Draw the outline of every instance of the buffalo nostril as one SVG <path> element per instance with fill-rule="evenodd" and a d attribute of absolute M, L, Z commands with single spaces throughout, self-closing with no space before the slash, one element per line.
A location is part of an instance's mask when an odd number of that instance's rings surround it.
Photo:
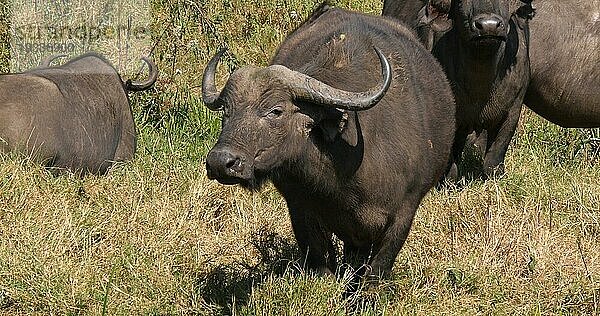
<path fill-rule="evenodd" d="M 478 20 L 474 22 L 474 28 L 481 30 L 483 29 L 483 25 L 480 20 Z"/>
<path fill-rule="evenodd" d="M 243 156 L 232 150 L 228 149 L 214 149 L 208 154 L 206 163 L 208 176 L 214 178 L 219 178 L 232 177 L 236 176 L 243 171 Z"/>
<path fill-rule="evenodd" d="M 230 157 L 230 158 L 226 163 L 226 165 L 225 165 L 227 169 L 231 169 L 239 162 L 239 158 Z"/>
<path fill-rule="evenodd" d="M 243 159 L 241 155 L 237 153 L 233 152 L 224 152 L 221 158 L 221 165 L 224 169 L 224 172 L 229 175 L 234 175 L 239 173 L 243 171 L 244 167 L 243 163 Z"/>
<path fill-rule="evenodd" d="M 474 20 L 473 25 L 473 29 L 477 30 L 484 33 L 493 33 L 497 32 L 501 30 L 503 26 L 503 23 L 501 19 L 495 17 L 491 17 L 487 16 L 489 17 L 481 17 Z"/>

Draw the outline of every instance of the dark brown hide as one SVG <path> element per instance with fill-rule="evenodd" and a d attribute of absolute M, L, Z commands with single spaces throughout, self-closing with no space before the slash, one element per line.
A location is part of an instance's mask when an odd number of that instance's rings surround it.
<path fill-rule="evenodd" d="M 565 127 L 600 127 L 600 75 L 600 2 L 579 0 L 543 0 L 532 2 L 535 6 L 535 15 L 529 23 L 530 34 L 529 55 L 531 72 L 529 84 L 523 102 L 539 115 L 552 122 Z M 384 6 L 384 14 L 401 18 L 405 16 L 413 20 L 418 20 L 418 11 L 415 7 L 424 0 L 386 0 Z M 413 8 L 410 12 L 403 15 L 394 15 L 396 8 Z M 511 6 L 515 8 L 522 3 L 515 0 L 511 0 Z M 430 38 L 439 37 L 443 34 L 428 34 Z M 523 13 L 533 16 L 530 8 Z M 423 39 L 426 45 L 427 40 Z"/>
<path fill-rule="evenodd" d="M 435 42 L 446 32 L 452 27 L 452 20 L 448 18 L 451 2 L 451 0 L 384 0 L 383 10 L 382 15 L 396 18 L 410 26 L 417 34 L 421 41 L 427 49 L 431 50 Z"/>
<path fill-rule="evenodd" d="M 449 12 L 440 12 L 440 8 L 448 8 L 449 0 L 430 0 L 416 16 L 416 20 L 440 24 L 439 20 L 450 19 L 452 28 L 441 32 L 433 32 L 425 27 L 419 34 L 425 45 L 432 48 L 432 52 L 441 63 L 452 85 L 457 104 L 457 133 L 453 150 L 453 161 L 448 176 L 454 179 L 458 177 L 457 164 L 462 154 L 467 135 L 473 132 L 479 134 L 485 131 L 487 135 L 483 165 L 485 176 L 504 172 L 503 162 L 508 146 L 517 126 L 522 102 L 529 80 L 528 37 L 528 19 L 517 14 L 527 3 L 513 0 L 452 0 Z M 420 0 L 389 1 L 396 4 L 409 2 L 416 3 Z M 434 11 L 435 18 L 426 17 Z"/>
<path fill-rule="evenodd" d="M 287 202 L 295 235 L 308 267 L 322 273 L 336 272 L 336 254 L 332 239 L 333 233 L 344 242 L 344 259 L 352 258 L 371 265 L 373 275 L 385 275 L 389 273 L 396 257 L 407 236 L 416 210 L 422 198 L 438 180 L 445 170 L 455 129 L 453 95 L 440 66 L 407 28 L 391 19 L 364 15 L 322 6 L 282 43 L 272 62 L 316 79 L 334 88 L 354 92 L 365 92 L 382 85 L 382 65 L 373 47 L 379 48 L 391 65 L 393 80 L 384 97 L 371 108 L 360 111 L 342 111 L 318 102 L 300 99 L 271 68 L 244 67 L 233 73 L 218 98 L 223 110 L 222 131 L 218 141 L 207 157 L 207 171 L 210 177 L 226 184 L 240 184 L 255 190 L 265 180 L 271 180 Z"/>
<path fill-rule="evenodd" d="M 417 18 L 419 11 L 426 6 L 429 1 L 427 0 L 384 0 L 383 6 L 383 10 L 382 15 L 396 18 L 405 23 L 412 29 L 416 29 L 418 22 Z"/>

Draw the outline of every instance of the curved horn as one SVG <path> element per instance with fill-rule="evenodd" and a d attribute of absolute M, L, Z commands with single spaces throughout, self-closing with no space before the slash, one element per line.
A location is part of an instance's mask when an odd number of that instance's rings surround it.
<path fill-rule="evenodd" d="M 277 73 L 277 77 L 282 78 L 285 84 L 289 86 L 295 98 L 303 100 L 347 110 L 356 111 L 360 111 L 369 109 L 376 105 L 384 96 L 391 85 L 392 77 L 392 72 L 390 64 L 382 52 L 376 46 L 374 48 L 380 60 L 382 71 L 383 81 L 380 87 L 363 92 L 352 92 L 346 91 L 332 87 L 314 78 L 302 73 L 288 69 L 287 67 L 279 65 L 275 65 L 268 67 Z"/>
<path fill-rule="evenodd" d="M 158 76 L 158 71 L 156 66 L 153 61 L 143 55 L 141 58 L 148 66 L 149 70 L 149 76 L 147 80 L 141 82 L 137 81 L 132 81 L 131 79 L 127 80 L 125 86 L 127 90 L 132 91 L 141 91 L 149 89 L 156 81 Z"/>
<path fill-rule="evenodd" d="M 204 104 L 211 110 L 216 111 L 221 110 L 221 105 L 217 104 L 218 99 L 220 94 L 216 87 L 215 80 L 215 75 L 217 66 L 221 57 L 222 57 L 228 48 L 224 47 L 216 54 L 211 59 L 207 65 L 204 72 L 202 83 L 202 95 Z"/>
<path fill-rule="evenodd" d="M 50 67 L 51 63 L 55 60 L 59 58 L 63 58 L 68 56 L 66 54 L 58 53 L 60 54 L 55 54 L 48 56 L 41 61 L 39 65 L 39 67 L 47 68 Z"/>

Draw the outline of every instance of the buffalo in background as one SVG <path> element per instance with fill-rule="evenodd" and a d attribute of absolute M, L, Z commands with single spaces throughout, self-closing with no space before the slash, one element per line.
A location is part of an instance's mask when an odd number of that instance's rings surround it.
<path fill-rule="evenodd" d="M 564 0 L 547 0 L 533 1 L 533 5 L 519 5 L 516 0 L 511 0 L 509 5 L 516 9 L 515 14 L 529 19 L 530 40 L 529 47 L 530 79 L 524 98 L 524 104 L 544 118 L 563 127 L 577 127 L 581 128 L 600 127 L 600 1 Z M 423 43 L 430 48 L 435 41 L 444 36 L 452 22 L 448 17 L 450 0 L 385 0 L 383 14 L 401 19 L 412 26 L 419 34 Z M 477 144 L 486 143 L 486 137 L 479 137 Z"/>
<path fill-rule="evenodd" d="M 416 15 L 416 27 L 430 27 L 432 32 L 424 32 L 419 28 L 420 39 L 431 48 L 432 52 L 442 65 L 452 85 L 457 105 L 457 131 L 453 149 L 453 160 L 448 175 L 450 179 L 458 179 L 458 166 L 468 135 L 474 132 L 478 135 L 485 133 L 487 137 L 483 158 L 484 173 L 487 177 L 505 172 L 503 164 L 506 152 L 517 126 L 523 98 L 529 82 L 528 33 L 528 17 L 520 14 L 523 9 L 519 6 L 512 5 L 508 0 L 429 0 Z"/>
<path fill-rule="evenodd" d="M 94 53 L 88 53 L 57 67 L 48 67 L 42 61 L 42 67 L 22 73 L 0 75 L 0 150 L 22 152 L 56 172 L 67 169 L 80 174 L 87 173 L 105 173 L 114 162 L 128 160 L 133 157 L 136 147 L 136 131 L 130 106 L 127 95 L 127 91 L 141 91 L 150 88 L 157 79 L 157 68 L 148 58 L 142 58 L 149 67 L 149 78 L 142 82 L 123 81 L 113 66 L 104 58 Z"/>
<path fill-rule="evenodd" d="M 531 71 L 531 81 L 524 100 L 525 105 L 544 118 L 563 127 L 578 127 L 583 128 L 600 127 L 600 1 L 564 0 L 545 0 L 536 2 L 536 13 L 530 25 L 531 31 L 530 57 Z"/>
<path fill-rule="evenodd" d="M 294 233 L 307 267 L 323 274 L 336 273 L 337 256 L 332 234 L 343 240 L 344 261 L 370 264 L 371 269 L 360 273 L 378 276 L 389 276 L 396 257 L 407 237 L 416 210 L 424 196 L 443 174 L 446 168 L 455 129 L 455 107 L 451 89 L 440 66 L 408 28 L 393 19 L 359 14 L 322 5 L 309 19 L 285 39 L 268 67 L 243 67 L 232 74 L 221 92 L 214 84 L 216 66 L 222 54 L 217 54 L 209 63 L 205 71 L 203 89 L 204 101 L 210 109 L 222 111 L 222 130 L 218 141 L 207 156 L 207 176 L 224 184 L 239 184 L 254 191 L 270 179 L 287 202 Z"/>

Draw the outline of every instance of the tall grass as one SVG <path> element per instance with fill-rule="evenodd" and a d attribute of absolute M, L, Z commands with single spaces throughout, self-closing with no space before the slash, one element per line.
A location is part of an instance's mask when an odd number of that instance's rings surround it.
<path fill-rule="evenodd" d="M 154 54 L 162 72 L 154 90 L 132 96 L 139 136 L 138 156 L 103 177 L 89 176 L 82 179 L 68 175 L 56 177 L 19 155 L 0 155 L 0 314 L 67 315 L 343 315 L 353 313 L 362 315 L 501 314 L 598 314 L 600 266 L 600 169 L 597 143 L 589 141 L 591 131 L 561 129 L 526 111 L 507 157 L 505 177 L 485 181 L 469 181 L 462 189 L 432 190 L 419 209 L 411 233 L 395 264 L 392 278 L 344 301 L 341 296 L 347 277 L 321 278 L 310 275 L 302 268 L 283 199 L 271 186 L 256 195 L 206 180 L 203 159 L 219 133 L 218 114 L 208 112 L 201 103 L 199 90 L 204 63 L 225 42 L 231 50 L 219 72 L 220 83 L 226 79 L 227 71 L 244 64 L 265 65 L 285 36 L 305 18 L 318 1 L 152 1 Z M 372 13 L 381 11 L 379 1 L 337 1 L 339 6 Z"/>
<path fill-rule="evenodd" d="M 151 35 L 149 31 L 151 19 L 148 0 L 129 1 L 125 2 L 100 0 L 52 1 L 11 0 L 7 2 L 10 6 L 11 64 L 11 71 L 16 72 L 38 66 L 40 60 L 49 55 L 58 53 L 66 54 L 72 57 L 90 51 L 95 51 L 106 56 L 111 61 L 118 71 L 130 73 L 139 67 L 139 56 L 148 54 L 151 39 Z"/>
<path fill-rule="evenodd" d="M 10 24 L 10 20 L 9 16 L 10 12 L 10 7 L 8 1 L 2 1 L 0 4 L 0 72 L 7 72 L 9 68 L 10 52 L 10 39 L 9 34 Z"/>

